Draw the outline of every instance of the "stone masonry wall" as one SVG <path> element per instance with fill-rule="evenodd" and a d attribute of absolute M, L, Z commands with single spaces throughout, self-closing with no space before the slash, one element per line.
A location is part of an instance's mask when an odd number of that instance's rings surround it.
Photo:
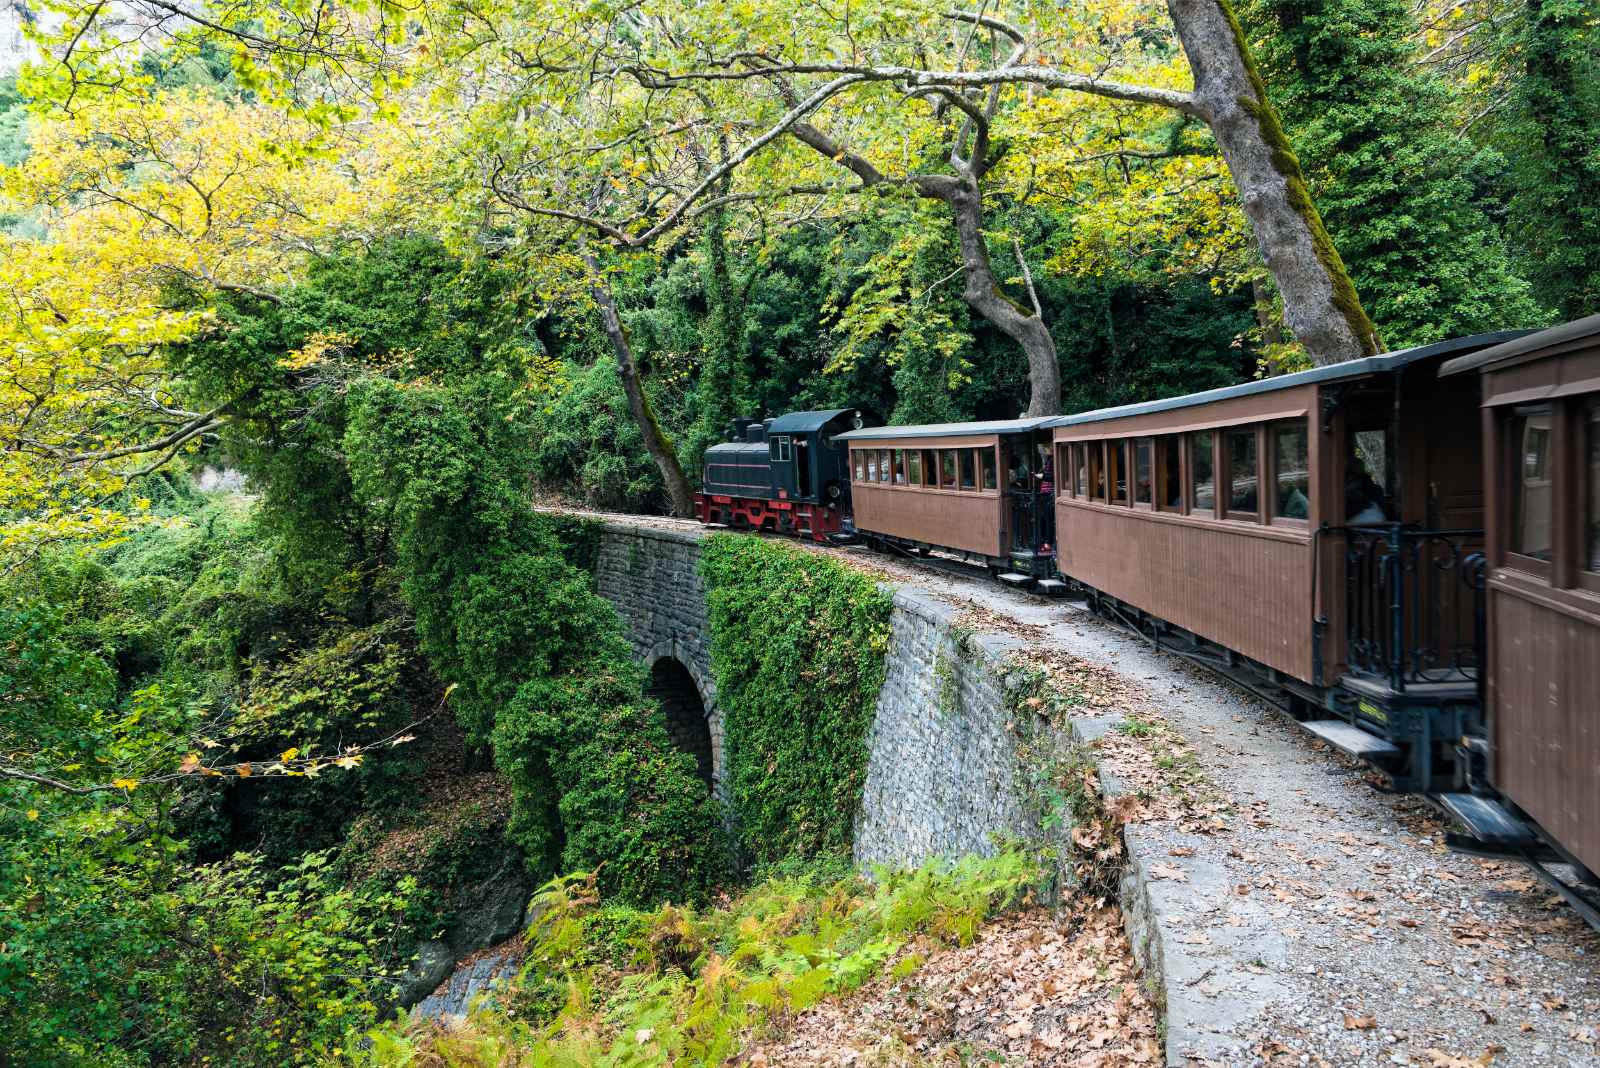
<path fill-rule="evenodd" d="M 995 635 L 972 635 L 955 623 L 956 610 L 923 594 L 902 588 L 895 593 L 890 649 L 870 741 L 871 746 L 863 804 L 856 823 L 855 857 L 858 864 L 914 865 L 935 856 L 952 857 L 968 853 L 993 854 L 995 836 L 1021 835 L 1028 824 L 1017 783 L 1017 757 L 1006 704 L 1001 661 L 1020 642 Z"/>
<path fill-rule="evenodd" d="M 856 818 L 855 855 L 858 864 L 914 865 L 932 857 L 992 852 L 996 835 L 1022 834 L 1027 824 L 1016 783 L 1016 756 L 1007 716 L 1000 660 L 1017 641 L 992 635 L 971 635 L 955 624 L 956 610 L 918 591 L 902 588 L 895 592 L 885 681 L 878 698 L 862 807 Z M 617 608 L 637 655 L 648 667 L 667 655 L 680 661 L 694 678 L 707 711 L 712 742 L 714 787 L 725 800 L 723 715 L 716 704 L 705 593 L 699 572 L 700 534 L 609 520 L 604 526 L 597 568 L 597 590 Z"/>
<path fill-rule="evenodd" d="M 609 520 L 604 525 L 596 569 L 597 591 L 616 607 L 637 657 L 648 669 L 665 656 L 681 662 L 695 682 L 707 714 L 712 746 L 713 790 L 725 801 L 723 713 L 716 703 L 715 682 L 710 661 L 710 632 L 704 587 L 698 570 L 701 535 Z"/>

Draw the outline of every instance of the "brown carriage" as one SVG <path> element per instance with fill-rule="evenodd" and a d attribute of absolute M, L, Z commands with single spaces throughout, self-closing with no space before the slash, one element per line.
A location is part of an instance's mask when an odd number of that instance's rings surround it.
<path fill-rule="evenodd" d="M 1205 657 L 1293 706 L 1310 728 L 1340 747 L 1385 766 L 1400 789 L 1456 790 L 1466 783 L 1468 755 L 1455 751 L 1477 710 L 1483 497 L 1476 382 L 1469 376 L 1439 380 L 1440 363 L 1522 335 L 1501 333 L 1459 339 L 1187 396 L 1062 417 L 1052 423 L 1059 487 L 1056 505 L 1060 571 L 1089 589 L 1092 604 L 1195 656 Z"/>
<path fill-rule="evenodd" d="M 1449 361 L 1442 370 L 1442 383 L 1481 381 L 1487 532 L 1487 704 L 1490 778 L 1496 788 L 1541 825 L 1558 849 L 1593 872 L 1600 871 L 1600 314 Z"/>
<path fill-rule="evenodd" d="M 1063 584 L 1054 578 L 1053 517 L 1050 506 L 1053 489 L 1047 418 L 1025 419 L 862 429 L 838 436 L 850 449 L 851 491 L 854 528 L 876 542 L 915 551 L 948 550 L 981 560 L 1004 579 L 1060 588 Z"/>

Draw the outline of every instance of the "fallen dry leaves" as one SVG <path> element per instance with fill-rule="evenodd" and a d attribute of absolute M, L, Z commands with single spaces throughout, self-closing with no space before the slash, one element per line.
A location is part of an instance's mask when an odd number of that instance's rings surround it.
<path fill-rule="evenodd" d="M 983 930 L 975 944 L 965 948 L 906 947 L 930 954 L 922 966 L 906 978 L 882 978 L 853 994 L 828 1000 L 782 1025 L 774 1036 L 746 1051 L 735 1063 L 746 1068 L 853 1068 L 997 1063 L 1082 1068 L 1132 1068 L 1163 1063 L 1154 1010 L 1139 988 L 1118 910 L 1107 908 L 1061 914 L 1038 907 L 1004 916 Z"/>

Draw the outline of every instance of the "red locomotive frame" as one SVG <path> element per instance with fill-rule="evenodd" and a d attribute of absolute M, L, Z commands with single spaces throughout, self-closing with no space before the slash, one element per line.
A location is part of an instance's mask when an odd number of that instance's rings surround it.
<path fill-rule="evenodd" d="M 808 538 L 820 544 L 828 543 L 829 536 L 843 531 L 843 513 L 835 506 L 782 499 L 747 498 L 718 494 L 696 493 L 694 498 L 698 518 L 704 525 L 767 531 Z"/>

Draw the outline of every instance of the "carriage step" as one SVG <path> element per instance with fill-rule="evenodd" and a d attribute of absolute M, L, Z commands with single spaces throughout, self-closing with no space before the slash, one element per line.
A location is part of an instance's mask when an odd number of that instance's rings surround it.
<path fill-rule="evenodd" d="M 1400 751 L 1396 746 L 1342 720 L 1326 719 L 1301 722 L 1301 726 L 1347 754 L 1362 759 L 1397 755 Z"/>
<path fill-rule="evenodd" d="M 1025 587 L 1033 583 L 1033 578 L 1025 574 L 1013 572 L 1007 572 L 997 575 L 999 581 L 1009 586 L 1020 588 Z"/>
<path fill-rule="evenodd" d="M 1510 813 L 1497 801 L 1462 792 L 1436 795 L 1441 806 L 1468 829 L 1474 837 L 1486 843 L 1500 846 L 1534 844 L 1534 836 L 1527 824 Z"/>
<path fill-rule="evenodd" d="M 1038 588 L 1041 593 L 1052 596 L 1059 596 L 1065 594 L 1067 590 L 1067 583 L 1057 579 L 1046 578 L 1038 580 Z"/>

